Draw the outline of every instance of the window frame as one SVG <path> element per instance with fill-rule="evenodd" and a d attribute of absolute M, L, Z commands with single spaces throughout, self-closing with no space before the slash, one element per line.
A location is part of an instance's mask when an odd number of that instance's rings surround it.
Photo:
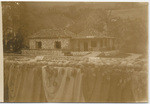
<path fill-rule="evenodd" d="M 55 41 L 55 49 L 62 49 L 61 42 L 62 41 Z"/>
<path fill-rule="evenodd" d="M 42 49 L 42 42 L 40 41 L 36 41 L 36 49 Z M 39 43 L 40 43 L 40 44 L 39 45 Z"/>

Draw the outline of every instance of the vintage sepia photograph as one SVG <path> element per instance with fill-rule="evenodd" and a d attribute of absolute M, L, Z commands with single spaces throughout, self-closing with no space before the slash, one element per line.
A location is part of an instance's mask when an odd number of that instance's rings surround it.
<path fill-rule="evenodd" d="M 149 6 L 148 2 L 56 2 L 48 1 L 44 2 L 40 1 L 19 1 L 1 1 L 2 17 L 2 31 L 3 53 L 4 98 L 4 102 L 55 102 L 59 103 L 63 102 L 67 103 L 68 102 L 75 103 L 79 102 L 92 103 L 148 103 L 148 6 Z"/>

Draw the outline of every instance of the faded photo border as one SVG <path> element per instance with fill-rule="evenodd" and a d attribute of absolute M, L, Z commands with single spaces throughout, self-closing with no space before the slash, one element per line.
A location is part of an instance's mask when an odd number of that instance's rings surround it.
<path fill-rule="evenodd" d="M 4 79 L 3 74 L 3 48 L 2 35 L 3 37 L 2 32 L 3 34 L 2 29 L 2 14 L 1 1 L 0 2 L 0 102 L 3 102 L 4 100 L 4 94 L 3 90 L 4 92 L 3 81 L 4 83 L 3 77 Z"/>
<path fill-rule="evenodd" d="M 150 1 L 148 0 L 0 0 L 0 98 L 0 102 L 4 102 L 4 79 L 2 78 L 4 78 L 3 74 L 4 76 L 3 61 L 3 43 L 2 41 L 3 39 L 2 35 L 3 37 L 2 32 L 3 34 L 2 23 L 2 4 L 1 2 L 6 1 L 20 1 L 31 2 L 29 1 L 36 2 L 40 2 L 38 1 L 45 2 L 148 2 L 148 19 L 149 19 L 150 18 L 149 13 L 150 15 L 150 9 L 149 5 Z M 149 94 L 150 92 L 150 88 L 149 90 L 150 84 L 150 76 L 149 78 L 150 73 L 149 68 L 150 70 L 150 64 L 149 59 L 150 61 L 150 57 L 148 54 L 148 75 L 149 73 L 148 78 L 148 103 L 150 100 L 149 100 L 150 98 Z M 148 52 L 149 54 L 150 45 L 150 41 L 149 43 L 150 37 L 149 38 L 150 32 L 150 21 L 148 20 L 148 23 L 149 21 L 148 26 Z M 106 103 L 109 104 L 116 104 L 114 103 Z M 144 104 L 146 103 L 142 103 L 140 104 Z M 117 103 L 120 104 L 122 103 Z M 57 104 L 56 102 L 55 104 Z M 129 104 L 128 102 L 127 104 Z"/>

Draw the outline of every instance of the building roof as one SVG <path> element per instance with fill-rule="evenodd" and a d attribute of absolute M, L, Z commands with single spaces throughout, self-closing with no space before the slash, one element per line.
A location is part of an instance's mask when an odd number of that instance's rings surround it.
<path fill-rule="evenodd" d="M 96 31 L 98 30 L 92 29 L 87 29 L 78 34 L 75 34 L 70 31 L 62 29 L 44 29 L 36 33 L 31 36 L 28 37 L 31 39 L 41 39 L 45 38 L 43 39 L 54 38 L 70 38 L 79 39 L 94 38 L 113 38 L 115 37 L 110 37 L 103 34 L 103 33 Z"/>
<path fill-rule="evenodd" d="M 28 37 L 31 39 L 38 38 L 42 39 L 40 38 L 60 38 L 58 37 L 63 38 L 68 38 L 73 36 L 75 34 L 70 31 L 62 29 L 44 29 L 36 33 L 31 36 Z"/>
<path fill-rule="evenodd" d="M 113 38 L 109 36 L 108 36 L 103 33 L 96 30 L 92 28 L 88 29 L 87 29 L 78 34 L 77 34 L 75 38 Z"/>
<path fill-rule="evenodd" d="M 87 29 L 78 34 L 80 36 L 105 36 L 103 34 L 92 28 L 88 29 Z"/>

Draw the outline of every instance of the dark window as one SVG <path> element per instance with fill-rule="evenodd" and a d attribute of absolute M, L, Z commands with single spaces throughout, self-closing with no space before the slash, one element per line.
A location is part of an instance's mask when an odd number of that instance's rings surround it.
<path fill-rule="evenodd" d="M 96 41 L 92 41 L 91 43 L 91 47 L 96 47 L 97 46 L 97 42 Z"/>
<path fill-rule="evenodd" d="M 55 48 L 60 49 L 61 49 L 61 42 L 57 41 L 55 43 Z"/>
<path fill-rule="evenodd" d="M 42 42 L 36 42 L 36 45 L 37 49 L 41 49 L 42 47 Z"/>

